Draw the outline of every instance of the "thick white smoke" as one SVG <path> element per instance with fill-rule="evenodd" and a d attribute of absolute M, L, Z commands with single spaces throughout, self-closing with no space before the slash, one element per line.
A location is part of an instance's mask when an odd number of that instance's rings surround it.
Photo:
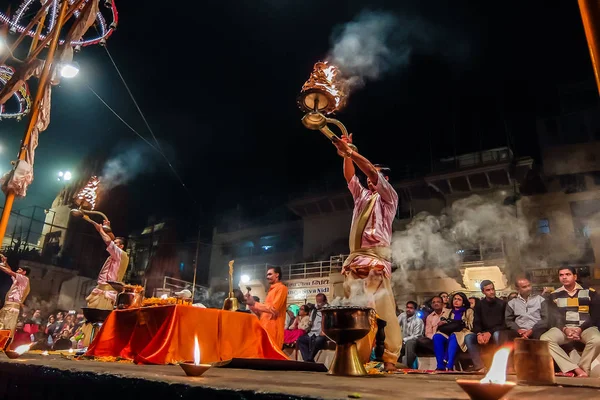
<path fill-rule="evenodd" d="M 455 61 L 463 58 L 469 48 L 464 41 L 456 38 L 456 34 L 431 23 L 418 16 L 397 15 L 388 12 L 376 11 L 363 11 L 354 20 L 336 28 L 331 38 L 332 47 L 327 58 L 331 63 L 339 67 L 347 81 L 350 90 L 363 86 L 367 80 L 377 80 L 387 73 L 401 70 L 410 65 L 412 53 L 417 52 L 422 54 L 435 55 L 450 60 Z"/>
<path fill-rule="evenodd" d="M 422 276 L 417 271 L 425 269 L 431 278 L 443 279 L 447 278 L 447 274 L 454 275 L 461 262 L 465 250 L 477 249 L 481 246 L 488 247 L 517 246 L 521 248 L 530 243 L 529 228 L 526 218 L 518 218 L 514 206 L 505 206 L 497 196 L 483 197 L 476 194 L 466 198 L 455 201 L 449 209 L 444 210 L 440 216 L 435 216 L 424 213 L 420 213 L 410 222 L 405 230 L 394 234 L 391 245 L 394 262 L 398 267 L 392 276 L 396 287 L 405 292 L 412 292 L 415 288 L 415 279 L 421 280 Z"/>
<path fill-rule="evenodd" d="M 458 269 L 469 249 L 490 248 L 502 249 L 507 263 L 507 273 L 519 273 L 531 267 L 543 267 L 578 258 L 582 256 L 585 249 L 585 239 L 572 236 L 565 240 L 565 235 L 532 235 L 531 232 L 536 229 L 537 220 L 530 221 L 513 206 L 503 205 L 503 195 L 498 194 L 487 196 L 474 195 L 455 201 L 449 209 L 444 210 L 440 216 L 435 216 L 424 213 L 420 213 L 409 223 L 404 231 L 394 233 L 391 246 L 394 262 L 398 267 L 393 276 L 394 283 L 400 292 L 407 293 L 414 291 L 416 282 L 420 285 L 428 279 L 443 279 L 448 283 L 447 277 L 456 276 Z M 519 201 L 527 208 L 529 200 L 525 198 Z M 559 219 L 559 213 L 554 212 L 553 216 Z M 426 291 L 423 287 L 419 287 L 419 291 Z"/>
<path fill-rule="evenodd" d="M 143 173 L 149 172 L 154 168 L 157 155 L 153 150 L 144 144 L 137 144 L 126 148 L 118 147 L 123 151 L 119 151 L 108 159 L 103 168 L 101 179 L 102 190 L 109 190 L 117 186 L 124 185 L 128 183 Z"/>

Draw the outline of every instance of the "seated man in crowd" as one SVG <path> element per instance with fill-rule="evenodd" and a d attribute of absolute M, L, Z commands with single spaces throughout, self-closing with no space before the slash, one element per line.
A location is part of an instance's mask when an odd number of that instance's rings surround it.
<path fill-rule="evenodd" d="M 543 296 L 532 294 L 532 288 L 530 280 L 524 276 L 520 276 L 515 279 L 515 284 L 518 290 L 517 297 L 510 300 L 507 304 L 505 312 L 505 319 L 507 330 L 502 332 L 506 335 L 505 341 L 508 341 L 516 338 L 537 339 L 546 331 L 546 321 L 542 318 L 542 314 L 546 314 L 547 306 L 543 306 L 544 300 Z"/>
<path fill-rule="evenodd" d="M 431 301 L 431 307 L 433 311 L 428 315 L 425 324 L 425 338 L 418 339 L 420 343 L 433 351 L 433 345 L 432 340 L 433 336 L 436 332 L 439 325 L 441 321 L 440 319 L 445 305 L 442 298 L 439 296 L 434 296 Z"/>
<path fill-rule="evenodd" d="M 474 312 L 473 333 L 469 334 L 465 337 L 465 341 L 469 355 L 473 362 L 472 371 L 483 372 L 484 368 L 480 353 L 480 346 L 484 346 L 491 344 L 498 346 L 502 345 L 504 338 L 500 333 L 505 329 L 505 322 L 504 320 L 506 303 L 500 299 L 496 297 L 494 284 L 489 280 L 483 280 L 480 285 L 481 290 L 485 297 L 476 305 Z"/>
<path fill-rule="evenodd" d="M 416 302 L 412 301 L 408 301 L 406 304 L 406 311 L 399 316 L 398 319 L 399 324 L 402 331 L 403 341 L 403 345 L 401 353 L 402 363 L 411 369 L 416 359 L 416 352 L 417 340 L 423 335 L 424 327 L 423 320 L 416 315 L 417 308 L 418 306 Z"/>
<path fill-rule="evenodd" d="M 314 359 L 319 351 L 325 348 L 327 341 L 327 337 L 322 332 L 322 314 L 321 309 L 327 305 L 327 297 L 321 293 L 316 295 L 316 306 L 312 311 L 310 316 L 311 322 L 311 328 L 307 334 L 299 337 L 296 342 L 299 350 L 300 350 L 303 360 L 309 362 L 314 362 Z"/>
<path fill-rule="evenodd" d="M 541 340 L 548 341 L 551 355 L 563 373 L 571 372 L 580 377 L 588 377 L 593 360 L 597 358 L 600 353 L 600 333 L 597 326 L 599 319 L 600 307 L 598 303 L 598 294 L 592 289 L 585 289 L 576 282 L 577 277 L 575 268 L 569 266 L 559 269 L 559 279 L 563 286 L 550 294 L 550 298 L 547 300 L 549 312 L 547 317 L 549 330 L 541 336 Z M 578 364 L 574 363 L 560 346 L 573 341 L 579 341 L 585 343 L 585 348 Z"/>

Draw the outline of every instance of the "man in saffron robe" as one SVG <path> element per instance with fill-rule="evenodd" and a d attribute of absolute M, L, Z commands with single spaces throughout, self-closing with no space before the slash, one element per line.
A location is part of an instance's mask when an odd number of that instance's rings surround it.
<path fill-rule="evenodd" d="M 343 165 L 344 176 L 354 200 L 354 209 L 349 242 L 350 254 L 344 263 L 342 273 L 345 277 L 344 286 L 346 297 L 350 297 L 351 286 L 362 283 L 365 293 L 370 300 L 369 306 L 373 307 L 379 319 L 386 321 L 385 334 L 385 348 L 383 358 L 386 370 L 393 370 L 400 354 L 402 343 L 402 335 L 395 312 L 396 305 L 391 282 L 391 255 L 390 244 L 392 236 L 392 226 L 398 204 L 398 195 L 388 180 L 389 169 L 374 165 L 349 145 L 352 141 L 352 134 L 333 141 L 339 152 L 344 158 Z M 364 363 L 368 362 L 374 340 L 374 331 L 358 343 L 359 356 Z M 366 175 L 368 188 L 364 188 L 355 174 L 355 165 Z"/>
<path fill-rule="evenodd" d="M 264 303 L 257 302 L 249 293 L 245 295 L 247 307 L 259 317 L 260 325 L 266 330 L 274 344 L 279 348 L 283 348 L 287 302 L 288 289 L 281 281 L 282 272 L 280 267 L 273 267 L 268 269 L 266 277 L 270 287 Z"/>
<path fill-rule="evenodd" d="M 29 280 L 28 276 L 30 272 L 30 268 L 18 268 L 16 272 L 12 270 L 8 264 L 5 256 L 0 253 L 0 270 L 10 276 L 13 282 L 10 288 L 6 294 L 4 306 L 0 311 L 0 329 L 11 331 L 10 337 L 12 338 L 15 332 L 21 307 L 27 296 L 30 290 Z"/>

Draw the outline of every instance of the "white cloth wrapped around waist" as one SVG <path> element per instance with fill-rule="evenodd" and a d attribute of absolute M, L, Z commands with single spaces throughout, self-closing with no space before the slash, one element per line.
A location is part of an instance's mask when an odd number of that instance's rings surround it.
<path fill-rule="evenodd" d="M 103 290 L 97 287 L 95 288 L 94 288 L 90 294 L 90 296 L 103 296 L 108 299 L 114 302 L 115 302 L 118 294 L 116 291 L 112 290 Z"/>

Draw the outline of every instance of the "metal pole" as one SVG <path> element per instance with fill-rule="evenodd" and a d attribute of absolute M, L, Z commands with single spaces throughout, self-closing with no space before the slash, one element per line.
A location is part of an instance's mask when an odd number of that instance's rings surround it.
<path fill-rule="evenodd" d="M 43 14 L 39 22 L 38 23 L 34 37 L 31 43 L 28 55 L 32 55 L 30 54 L 36 49 L 42 30 L 43 29 L 46 17 L 47 14 Z"/>
<path fill-rule="evenodd" d="M 597 86 L 599 92 L 600 94 L 600 72 L 599 70 L 600 64 L 600 4 L 597 0 L 578 0 L 579 6 L 589 50 Z"/>
<path fill-rule="evenodd" d="M 35 213 L 37 206 L 33 206 L 33 209 L 29 224 L 26 236 L 25 242 L 25 246 L 28 246 L 29 242 L 29 239 L 33 221 L 35 216 Z"/>
<path fill-rule="evenodd" d="M 201 226 L 199 226 L 198 231 L 196 247 L 195 259 L 194 260 L 194 271 L 193 280 L 192 299 L 192 303 L 194 302 L 195 294 L 196 282 L 197 270 L 199 254 L 200 240 L 201 230 Z"/>
<path fill-rule="evenodd" d="M 65 0 L 62 4 L 57 22 L 53 32 L 53 36 L 39 81 L 37 93 L 32 107 L 31 114 L 21 145 L 18 160 L 24 160 L 27 153 L 27 148 L 31 139 L 31 135 L 37 121 L 40 109 L 40 104 L 44 95 L 46 86 L 49 82 L 50 72 L 54 57 L 55 52 L 58 45 L 60 35 L 60 31 L 64 23 L 68 4 Z M 7 194 L 3 211 L 0 220 L 0 238 L 4 238 L 15 197 L 15 193 L 9 189 Z"/>

